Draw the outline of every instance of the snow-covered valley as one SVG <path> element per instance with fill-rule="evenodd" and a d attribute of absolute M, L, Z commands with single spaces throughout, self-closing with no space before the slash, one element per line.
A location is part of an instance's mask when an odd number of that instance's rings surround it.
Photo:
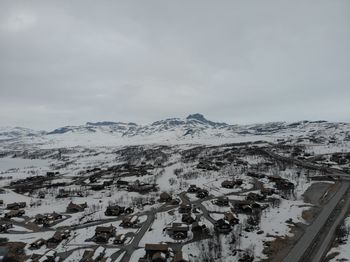
<path fill-rule="evenodd" d="M 20 261 L 72 261 L 215 261 L 282 261 L 289 253 L 297 241 L 322 212 L 323 208 L 342 185 L 341 178 L 334 175 L 338 172 L 344 176 L 350 169 L 350 124 L 319 121 L 304 121 L 296 123 L 273 123 L 245 126 L 231 125 L 209 121 L 198 113 L 183 119 L 169 119 L 142 126 L 134 123 L 102 122 L 59 128 L 53 131 L 35 131 L 23 128 L 0 128 L 0 172 L 1 244 L 7 257 L 15 257 Z"/>

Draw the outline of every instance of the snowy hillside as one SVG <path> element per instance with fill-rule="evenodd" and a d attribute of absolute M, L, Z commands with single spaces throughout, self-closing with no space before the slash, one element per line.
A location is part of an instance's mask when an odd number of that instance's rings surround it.
<path fill-rule="evenodd" d="M 22 137 L 34 136 L 38 136 L 46 134 L 46 132 L 40 131 L 36 131 L 31 129 L 20 127 L 0 127 L 0 140 L 12 139 Z"/>
<path fill-rule="evenodd" d="M 214 122 L 199 114 L 193 114 L 184 119 L 174 118 L 157 121 L 149 125 L 115 122 L 91 122 L 78 126 L 67 126 L 44 132 L 21 128 L 0 128 L 0 199 L 0 238 L 9 249 L 9 257 L 15 257 L 20 261 L 45 261 L 54 257 L 59 261 L 86 261 L 90 257 L 101 257 L 107 261 L 132 262 L 149 261 L 150 248 L 160 248 L 167 262 L 174 262 L 179 255 L 184 254 L 189 262 L 203 262 L 280 261 L 289 254 L 302 253 L 294 243 L 300 237 L 304 247 L 314 246 L 315 242 L 303 237 L 326 228 L 317 222 L 319 218 L 332 219 L 341 216 L 342 209 L 334 209 L 350 186 L 349 180 L 339 180 L 350 172 L 350 124 L 306 121 L 291 123 L 280 122 L 240 126 Z M 346 249 L 344 245 L 332 250 Z M 22 250 L 19 258 L 17 249 Z"/>
<path fill-rule="evenodd" d="M 307 143 L 325 143 L 339 141 L 350 141 L 350 124 L 344 123 L 331 123 L 323 121 L 304 121 L 292 123 L 278 122 L 261 124 L 245 125 L 231 125 L 224 123 L 219 123 L 208 120 L 201 114 L 193 114 L 184 119 L 174 118 L 162 120 L 146 125 L 139 125 L 135 123 L 109 122 L 89 122 L 84 125 L 76 126 L 69 126 L 61 127 L 51 131 L 45 132 L 36 131 L 24 128 L 4 128 L 0 129 L 0 144 L 13 147 L 20 145 L 33 146 L 43 148 L 49 148 L 73 146 L 111 146 L 122 145 L 163 143 L 164 144 L 184 144 L 188 143 L 209 144 L 217 144 L 237 142 L 257 141 L 260 140 L 274 142 L 282 140 L 293 142 L 297 141 Z"/>

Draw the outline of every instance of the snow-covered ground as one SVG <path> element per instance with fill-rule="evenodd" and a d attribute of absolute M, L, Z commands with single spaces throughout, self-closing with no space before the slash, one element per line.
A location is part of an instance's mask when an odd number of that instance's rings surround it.
<path fill-rule="evenodd" d="M 28 255 L 48 252 L 45 246 L 37 250 L 29 250 L 29 244 L 40 238 L 48 239 L 58 230 L 68 226 L 72 228 L 71 236 L 59 244 L 55 249 L 61 256 L 68 251 L 73 251 L 64 261 L 79 261 L 85 250 L 96 250 L 100 245 L 91 240 L 97 226 L 115 226 L 117 234 L 128 234 L 125 245 L 132 243 L 140 232 L 144 232 L 130 261 L 136 261 L 143 256 L 145 244 L 166 242 L 179 245 L 183 252 L 191 255 L 191 261 L 202 261 L 208 257 L 214 261 L 236 261 L 245 253 L 253 254 L 255 261 L 268 258 L 263 252 L 265 242 L 272 241 L 277 237 L 292 237 L 292 223 L 309 223 L 302 218 L 303 212 L 313 206 L 304 202 L 304 194 L 313 183 L 308 177 L 323 175 L 317 172 L 288 164 L 284 165 L 255 151 L 257 147 L 266 147 L 283 156 L 291 156 L 296 146 L 301 150 L 300 156 L 346 152 L 350 145 L 350 125 L 339 123 L 315 122 L 301 122 L 296 124 L 278 123 L 244 126 L 233 126 L 191 119 L 183 121 L 168 120 L 144 126 L 135 126 L 131 124 L 116 124 L 111 126 L 87 125 L 66 128 L 52 133 L 31 131 L 26 129 L 0 129 L 0 187 L 5 189 L 0 195 L 3 204 L 0 208 L 0 213 L 7 213 L 6 205 L 15 202 L 26 202 L 25 215 L 20 218 L 13 218 L 14 227 L 7 233 L 0 234 L 11 242 L 19 241 L 27 244 L 24 251 Z M 213 221 L 223 218 L 225 212 L 234 212 L 234 202 L 246 200 L 248 193 L 260 193 L 261 188 L 276 188 L 275 182 L 271 181 L 272 176 L 282 178 L 294 184 L 294 190 L 286 192 L 278 190 L 271 196 L 280 202 L 275 205 L 266 200 L 258 201 L 260 205 L 268 207 L 261 212 L 259 224 L 249 231 L 245 230 L 250 216 L 246 214 L 236 214 L 240 221 L 228 235 L 215 234 Z M 191 230 L 185 240 L 174 240 L 165 229 L 175 222 L 181 222 L 182 216 L 178 211 L 178 206 L 159 203 L 159 196 L 163 191 L 182 201 L 190 201 L 204 208 L 194 215 L 208 227 L 210 238 L 195 240 Z M 105 216 L 106 207 L 113 204 L 134 208 L 133 215 L 139 215 L 139 226 L 134 228 L 124 228 L 120 226 L 122 217 Z M 56 177 L 47 179 L 47 183 L 25 193 L 17 192 L 11 183 L 26 178 L 46 175 L 47 171 L 59 171 Z M 33 225 L 35 215 L 53 212 L 60 213 L 64 217 L 49 228 Z M 119 181 L 132 184 L 137 180 L 141 183 L 156 184 L 157 190 L 142 194 L 128 191 L 126 186 L 120 186 Z M 120 253 L 119 261 L 126 252 L 122 245 L 115 246 L 113 236 L 106 245 L 105 256 Z M 185 193 L 191 184 L 210 191 L 208 199 L 199 199 L 196 194 Z M 66 213 L 66 208 L 71 201 L 80 204 L 86 202 L 88 207 L 78 213 Z M 223 188 L 220 184 L 226 180 L 242 180 L 242 184 L 231 189 Z M 113 183 L 100 190 L 92 190 L 90 178 L 94 175 L 98 176 L 94 184 Z M 348 257 L 348 242 L 333 249 L 340 253 L 338 257 Z M 221 207 L 214 203 L 219 196 L 227 196 L 230 201 L 229 206 Z M 65 198 L 56 198 L 61 189 L 73 194 Z M 146 230 L 142 228 L 154 215 L 154 220 Z M 260 178 L 249 177 L 248 172 L 264 175 Z M 45 198 L 39 198 L 39 191 L 45 192 Z M 231 145 L 248 141 L 258 143 Z M 73 195 L 79 191 L 82 196 Z"/>

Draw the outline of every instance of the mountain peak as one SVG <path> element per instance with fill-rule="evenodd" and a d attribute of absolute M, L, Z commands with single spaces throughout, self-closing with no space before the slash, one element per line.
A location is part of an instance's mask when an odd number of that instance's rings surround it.
<path fill-rule="evenodd" d="M 220 123 L 211 121 L 206 119 L 203 114 L 198 113 L 194 113 L 196 114 L 190 114 L 186 119 L 189 121 L 196 121 L 213 126 L 217 127 L 218 126 L 227 126 L 227 124 L 225 123 Z"/>
<path fill-rule="evenodd" d="M 100 122 L 87 122 L 86 125 L 97 126 L 106 126 L 119 124 L 116 122 L 106 121 L 102 121 Z"/>
<path fill-rule="evenodd" d="M 196 114 L 191 114 L 185 119 L 190 120 L 192 119 L 197 120 L 203 122 L 208 122 L 208 120 L 204 117 L 205 116 L 199 113 L 194 113 Z"/>

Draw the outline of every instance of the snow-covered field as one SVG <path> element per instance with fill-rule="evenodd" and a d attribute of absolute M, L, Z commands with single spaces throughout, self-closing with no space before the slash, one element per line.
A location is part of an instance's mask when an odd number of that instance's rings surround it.
<path fill-rule="evenodd" d="M 303 219 L 303 212 L 314 206 L 304 201 L 304 194 L 314 182 L 309 177 L 322 176 L 321 172 L 295 166 L 289 163 L 282 163 L 260 153 L 257 149 L 266 149 L 287 157 L 309 158 L 317 164 L 316 155 L 325 155 L 330 166 L 346 169 L 349 165 L 346 153 L 350 145 L 350 125 L 339 123 L 315 122 L 301 122 L 291 125 L 284 123 L 272 123 L 263 125 L 233 126 L 192 118 L 183 121 L 165 120 L 145 126 L 135 126 L 131 124 L 95 125 L 90 124 L 60 129 L 53 132 L 37 132 L 21 129 L 0 131 L 0 186 L 5 189 L 0 194 L 3 203 L 0 207 L 2 215 L 8 212 L 7 205 L 16 202 L 26 202 L 25 213 L 22 217 L 9 220 L 1 219 L 1 223 L 10 222 L 14 225 L 9 231 L 0 233 L 0 238 L 6 238 L 8 242 L 23 242 L 25 255 L 29 258 L 34 254 L 45 254 L 50 248 L 44 245 L 37 250 L 29 249 L 29 245 L 40 238 L 48 240 L 57 232 L 69 228 L 71 232 L 69 237 L 60 242 L 54 249 L 63 261 L 80 261 L 83 255 L 101 250 L 101 243 L 96 243 L 94 237 L 96 228 L 112 226 L 116 232 L 102 245 L 104 249 L 101 255 L 119 261 L 126 255 L 132 262 L 145 255 L 145 244 L 167 243 L 174 248 L 170 255 L 170 259 L 178 249 L 189 255 L 191 261 L 237 261 L 248 254 L 255 261 L 267 259 L 266 244 L 278 238 L 293 238 L 293 226 L 297 223 L 306 225 L 310 222 Z M 183 239 L 174 239 L 167 230 L 175 223 L 182 222 L 182 215 L 179 211 L 179 204 L 193 204 L 193 217 L 206 225 L 207 231 L 201 235 L 194 234 L 190 223 L 187 237 Z M 235 204 L 246 200 L 251 193 L 261 195 L 261 189 L 275 189 L 274 193 L 263 199 L 252 201 L 259 207 L 251 214 L 243 213 L 235 208 Z M 240 223 L 231 227 L 229 234 L 218 234 L 215 227 L 215 221 L 222 219 L 227 212 L 234 212 Z M 35 216 L 54 212 L 61 214 L 62 218 L 47 227 L 35 224 Z M 105 216 L 106 207 L 115 205 L 132 208 L 132 214 L 123 214 L 119 216 Z M 201 200 L 195 193 L 186 192 L 191 184 L 208 191 L 209 196 Z M 66 211 L 70 202 L 77 204 L 87 203 L 87 207 L 75 213 Z M 180 203 L 159 203 L 161 192 L 166 192 Z M 132 227 L 122 227 L 121 222 L 130 216 L 138 216 L 138 222 Z M 277 189 L 275 177 L 294 185 L 292 189 Z M 334 248 L 342 258 L 349 257 L 347 243 Z M 342 166 L 330 161 L 333 152 L 341 153 Z M 243 182 L 231 188 L 223 188 L 221 184 L 226 180 Z M 226 206 L 218 206 L 215 200 L 225 195 L 230 203 Z M 153 188 L 144 192 L 130 189 L 134 184 Z M 116 236 L 125 234 L 125 240 L 123 244 L 114 243 Z M 46 172 L 60 172 L 50 177 Z M 254 225 L 250 224 L 253 218 L 258 222 Z M 22 179 L 26 179 L 23 185 L 17 182 Z M 326 182 L 331 186 L 334 182 Z"/>

